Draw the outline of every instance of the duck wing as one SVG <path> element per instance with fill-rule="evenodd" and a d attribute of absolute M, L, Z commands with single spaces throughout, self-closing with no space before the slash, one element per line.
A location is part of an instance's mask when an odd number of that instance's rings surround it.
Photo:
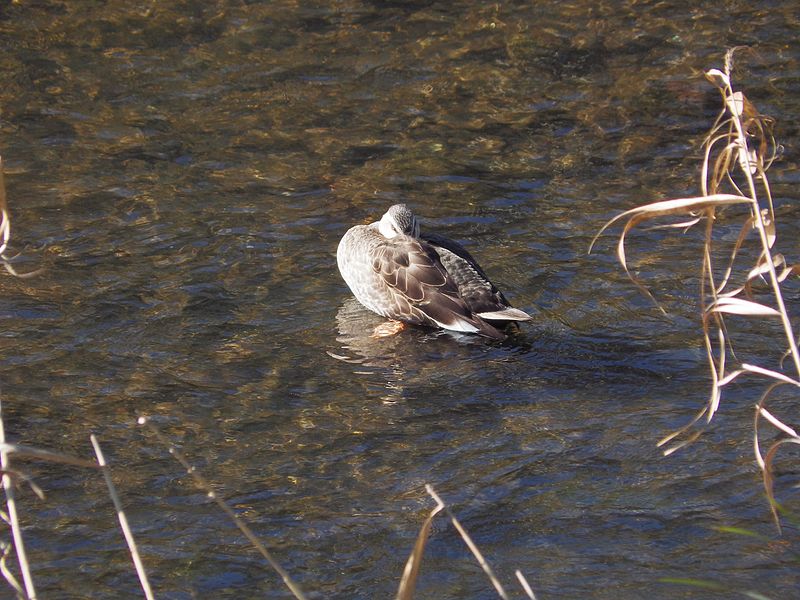
<path fill-rule="evenodd" d="M 530 320 L 531 316 L 523 311 L 512 307 L 500 290 L 493 284 L 478 263 L 465 248 L 455 241 L 437 234 L 425 232 L 420 237 L 430 245 L 437 253 L 442 264 L 458 287 L 459 293 L 470 310 L 483 319 L 503 321 L 521 321 Z"/>
<path fill-rule="evenodd" d="M 445 329 L 477 333 L 497 339 L 505 338 L 502 333 L 473 313 L 460 294 L 458 284 L 448 272 L 434 247 L 423 241 L 407 236 L 399 236 L 386 241 L 374 249 L 372 269 L 391 290 L 393 309 L 390 317 L 417 324 L 437 325 Z"/>

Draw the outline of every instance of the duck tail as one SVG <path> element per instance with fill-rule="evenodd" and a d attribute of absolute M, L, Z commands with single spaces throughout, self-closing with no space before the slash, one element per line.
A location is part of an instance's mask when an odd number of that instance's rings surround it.
<path fill-rule="evenodd" d="M 490 311 L 477 313 L 477 316 L 484 320 L 495 321 L 525 321 L 532 320 L 532 317 L 522 310 L 510 307 L 509 307 L 496 311 Z"/>
<path fill-rule="evenodd" d="M 456 300 L 444 296 L 440 296 L 437 303 L 430 303 L 420 310 L 428 319 L 443 329 L 468 333 L 473 333 L 494 339 L 502 340 L 506 338 L 505 334 L 491 324 L 480 317 L 469 312 L 460 300 Z"/>

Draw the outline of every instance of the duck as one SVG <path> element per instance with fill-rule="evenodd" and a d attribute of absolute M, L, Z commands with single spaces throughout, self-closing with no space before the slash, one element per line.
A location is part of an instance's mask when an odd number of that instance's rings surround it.
<path fill-rule="evenodd" d="M 365 308 L 398 324 L 398 329 L 407 324 L 426 326 L 462 333 L 470 333 L 497 340 L 506 339 L 504 328 L 511 322 L 529 321 L 533 318 L 522 310 L 512 307 L 504 295 L 491 281 L 472 255 L 456 241 L 432 232 L 422 232 L 416 214 L 405 204 L 395 204 L 387 210 L 380 220 L 367 225 L 356 225 L 345 233 L 337 247 L 337 263 L 340 274 L 355 297 Z"/>

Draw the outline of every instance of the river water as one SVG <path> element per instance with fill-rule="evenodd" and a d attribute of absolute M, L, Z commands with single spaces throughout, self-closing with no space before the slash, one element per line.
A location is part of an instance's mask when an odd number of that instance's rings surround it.
<path fill-rule="evenodd" d="M 772 524 L 752 451 L 752 408 L 764 386 L 755 379 L 726 391 L 719 414 L 696 443 L 667 458 L 654 444 L 688 421 L 707 399 L 709 388 L 697 308 L 701 232 L 655 231 L 633 234 L 629 251 L 634 266 L 669 312 L 666 317 L 630 283 L 616 261 L 614 231 L 587 255 L 591 238 L 608 218 L 639 203 L 697 193 L 701 141 L 719 111 L 719 95 L 702 77 L 735 44 L 756 49 L 739 55 L 737 80 L 762 112 L 774 117 L 783 155 L 770 172 L 783 253 L 798 257 L 797 193 L 800 98 L 800 9 L 795 1 L 695 3 L 665 2 L 329 2 L 36 2 L 23 0 L 0 5 L 0 137 L 18 272 L 42 271 L 29 278 L 0 277 L 0 390 L 6 433 L 12 441 L 91 458 L 90 432 L 103 446 L 158 598 L 290 598 L 280 579 L 136 417 L 147 414 L 249 524 L 311 598 L 392 598 L 420 526 L 434 504 L 424 490 L 428 482 L 443 496 L 516 598 L 515 569 L 523 571 L 539 598 L 729 598 L 733 589 L 783 599 L 797 596 L 797 529 L 787 522 L 781 537 Z M 413 206 L 425 226 L 463 242 L 514 304 L 536 316 L 504 344 L 416 329 L 379 341 L 368 335 L 381 320 L 357 305 L 336 271 L 335 246 L 349 226 L 377 218 L 399 200 Z M 28 460 L 22 467 L 46 491 L 44 501 L 20 487 L 20 516 L 40 598 L 121 598 L 141 594 L 101 475 L 77 468 Z M 425 554 L 416 598 L 497 598 L 455 530 L 440 516 Z M 738 358 L 773 368 L 782 345 L 777 328 L 738 321 Z M 778 482 L 779 496 L 791 506 L 793 462 L 786 457 Z M 743 214 L 731 209 L 719 219 L 723 239 L 735 239 Z M 727 587 L 719 592 L 662 581 L 681 576 Z M 800 304 L 796 284 L 787 284 L 787 302 Z"/>

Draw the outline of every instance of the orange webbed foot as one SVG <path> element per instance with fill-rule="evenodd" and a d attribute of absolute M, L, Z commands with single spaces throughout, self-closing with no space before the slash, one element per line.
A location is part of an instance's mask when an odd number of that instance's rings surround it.
<path fill-rule="evenodd" d="M 406 325 L 400 321 L 389 320 L 376 326 L 371 336 L 373 338 L 389 337 L 398 333 L 404 329 Z"/>

